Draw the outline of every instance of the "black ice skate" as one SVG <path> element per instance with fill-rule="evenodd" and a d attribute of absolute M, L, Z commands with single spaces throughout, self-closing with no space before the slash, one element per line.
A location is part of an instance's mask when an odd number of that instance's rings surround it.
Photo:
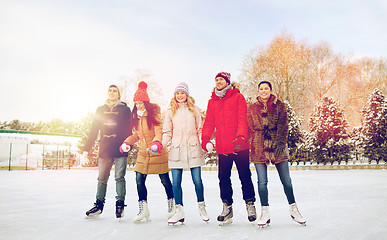
<path fill-rule="evenodd" d="M 233 223 L 232 222 L 233 212 L 232 205 L 228 206 L 227 203 L 223 203 L 223 210 L 221 214 L 217 217 L 217 220 L 220 226 L 221 226 Z"/>
<path fill-rule="evenodd" d="M 248 215 L 248 219 L 250 222 L 254 222 L 257 218 L 256 213 L 256 209 L 254 203 L 255 202 L 250 201 L 246 203 L 246 208 Z"/>
<path fill-rule="evenodd" d="M 121 200 L 117 200 L 119 201 L 116 201 L 116 218 L 121 219 L 124 215 L 124 207 L 125 207 L 127 206 L 123 203 L 125 202 Z"/>
<path fill-rule="evenodd" d="M 86 212 L 86 215 L 90 217 L 94 216 L 99 215 L 103 212 L 104 204 L 104 202 L 97 199 L 92 208 Z"/>

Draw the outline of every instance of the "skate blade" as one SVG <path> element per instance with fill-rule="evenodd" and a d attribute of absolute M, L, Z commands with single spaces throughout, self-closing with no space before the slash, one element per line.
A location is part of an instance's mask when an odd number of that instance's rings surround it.
<path fill-rule="evenodd" d="M 226 220 L 222 222 L 218 222 L 219 226 L 223 226 L 230 225 L 232 223 L 232 219 L 227 219 L 229 220 Z"/>
<path fill-rule="evenodd" d="M 172 226 L 179 224 L 177 223 L 182 223 L 179 225 L 183 225 L 184 224 L 184 220 L 186 219 L 183 218 L 181 219 L 176 222 L 168 222 L 168 225 L 174 225 Z"/>
<path fill-rule="evenodd" d="M 292 216 L 290 217 L 297 223 L 303 226 L 306 226 L 306 222 L 302 222 L 296 221 L 294 217 Z"/>
<path fill-rule="evenodd" d="M 270 219 L 264 224 L 258 224 L 258 226 L 261 230 L 262 229 L 266 227 L 270 226 Z"/>
<path fill-rule="evenodd" d="M 134 223 L 137 224 L 142 224 L 147 223 L 151 221 L 152 220 L 148 218 L 144 218 L 140 220 L 135 221 L 137 220 L 133 220 Z"/>

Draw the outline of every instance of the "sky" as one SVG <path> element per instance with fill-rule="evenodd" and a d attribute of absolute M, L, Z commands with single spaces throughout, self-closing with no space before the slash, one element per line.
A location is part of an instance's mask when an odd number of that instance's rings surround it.
<path fill-rule="evenodd" d="M 112 0 L 108 1 L 92 0 L 50 0 L 0 0 L 0 122 L 17 119 L 28 122 L 48 121 L 59 118 L 65 121 L 76 121 L 82 119 L 88 112 L 92 112 L 106 101 L 108 86 L 113 83 L 122 84 L 123 79 L 133 79 L 138 68 L 151 72 L 161 88 L 166 104 L 173 96 L 173 92 L 177 84 L 184 81 L 189 85 L 190 95 L 194 97 L 198 106 L 204 111 L 213 88 L 215 75 L 221 71 L 231 72 L 231 81 L 237 81 L 246 55 L 254 48 L 268 46 L 273 39 L 284 31 L 293 35 L 296 41 L 304 41 L 311 45 L 324 41 L 330 44 L 334 52 L 352 56 L 378 58 L 387 56 L 387 2 L 380 0 L 361 1 L 357 0 L 240 0 L 236 1 L 204 0 L 189 1 L 185 0 L 146 1 L 136 0 Z"/>

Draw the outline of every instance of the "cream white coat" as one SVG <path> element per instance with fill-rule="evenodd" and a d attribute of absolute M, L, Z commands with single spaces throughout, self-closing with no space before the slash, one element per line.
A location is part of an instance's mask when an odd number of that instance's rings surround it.
<path fill-rule="evenodd" d="M 193 107 L 196 113 L 196 117 L 189 111 L 187 103 L 179 103 L 179 107 L 173 117 L 170 108 L 166 112 L 163 124 L 163 132 L 162 143 L 164 147 L 169 147 L 169 160 L 168 162 L 169 168 L 174 169 L 191 168 L 201 166 L 205 164 L 205 162 L 201 145 L 202 119 L 200 110 L 197 106 Z"/>

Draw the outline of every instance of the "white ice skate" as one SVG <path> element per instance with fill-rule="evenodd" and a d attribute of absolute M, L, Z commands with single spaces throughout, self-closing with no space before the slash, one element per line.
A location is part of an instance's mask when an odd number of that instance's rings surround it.
<path fill-rule="evenodd" d="M 306 225 L 306 221 L 300 213 L 299 211 L 296 203 L 294 203 L 289 205 L 289 209 L 291 218 L 298 223 L 305 226 Z"/>
<path fill-rule="evenodd" d="M 174 225 L 179 222 L 184 223 L 184 217 L 185 219 L 183 207 L 181 204 L 177 204 L 179 205 L 176 205 L 176 209 L 175 213 L 172 217 L 168 219 L 168 224 L 172 224 Z"/>
<path fill-rule="evenodd" d="M 200 202 L 198 202 L 198 207 L 200 215 L 202 218 L 202 220 L 208 223 L 209 219 L 209 217 L 206 210 L 206 206 L 204 201 Z"/>
<path fill-rule="evenodd" d="M 169 219 L 175 214 L 176 208 L 175 204 L 175 200 L 174 198 L 170 198 L 169 200 L 168 198 L 168 206 L 167 219 Z"/>
<path fill-rule="evenodd" d="M 147 203 L 147 201 L 139 201 L 139 213 L 133 218 L 134 223 L 141 223 L 144 218 L 145 218 L 147 223 L 149 221 L 149 217 L 150 215 Z"/>
<path fill-rule="evenodd" d="M 270 218 L 269 207 L 267 206 L 262 206 L 261 209 L 261 215 L 259 221 L 258 219 L 258 224 L 259 228 L 262 228 L 270 225 Z"/>

